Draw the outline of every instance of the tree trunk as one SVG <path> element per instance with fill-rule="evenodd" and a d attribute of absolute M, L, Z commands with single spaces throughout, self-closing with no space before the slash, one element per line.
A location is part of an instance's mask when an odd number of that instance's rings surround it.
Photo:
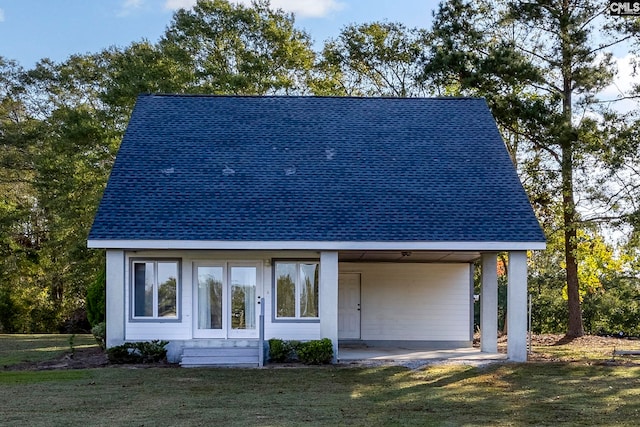
<path fill-rule="evenodd" d="M 559 20 L 560 26 L 560 37 L 562 49 L 563 101 L 562 109 L 563 115 L 563 127 L 560 137 L 560 144 L 562 153 L 561 166 L 563 222 L 565 245 L 565 254 L 568 306 L 568 324 L 567 337 L 578 337 L 584 335 L 579 289 L 577 254 L 577 233 L 578 219 L 575 207 L 573 176 L 574 161 L 573 156 L 573 149 L 578 140 L 577 132 L 573 129 L 572 117 L 573 69 L 574 60 L 569 27 L 570 6 L 568 0 L 563 0 L 562 7 L 562 15 Z"/>
<path fill-rule="evenodd" d="M 572 158 L 571 141 L 566 141 L 566 149 L 563 149 L 562 168 L 563 208 L 565 251 L 566 274 L 568 303 L 568 325 L 567 336 L 574 337 L 578 337 L 584 334 L 580 299 L 579 294 L 578 267 L 576 256 L 577 252 L 577 220 L 575 208 L 572 167 Z"/>

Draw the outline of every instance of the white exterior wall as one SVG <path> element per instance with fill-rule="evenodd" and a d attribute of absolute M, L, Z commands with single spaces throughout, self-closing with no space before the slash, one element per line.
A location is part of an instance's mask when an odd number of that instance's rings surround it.
<path fill-rule="evenodd" d="M 356 272 L 361 274 L 361 340 L 419 341 L 471 341 L 470 278 L 469 264 L 444 264 L 340 263 L 340 273 Z"/>
<path fill-rule="evenodd" d="M 193 294 L 194 263 L 205 262 L 234 262 L 247 261 L 256 262 L 260 267 L 262 279 L 257 288 L 257 296 L 264 298 L 265 320 L 265 339 L 278 338 L 289 340 L 309 340 L 322 338 L 320 321 L 286 322 L 273 320 L 273 280 L 271 263 L 273 259 L 301 260 L 320 259 L 320 253 L 313 251 L 231 251 L 148 250 L 144 251 L 109 251 L 108 262 L 108 314 L 111 318 L 108 328 L 113 332 L 109 345 L 118 345 L 122 340 L 135 341 L 162 339 L 173 341 L 193 339 L 195 327 L 195 302 Z M 420 341 L 471 341 L 470 282 L 470 270 L 467 264 L 404 264 L 382 263 L 339 263 L 339 273 L 355 272 L 361 274 L 361 339 L 366 340 Z M 144 321 L 131 319 L 131 258 L 152 259 L 169 258 L 180 259 L 181 275 L 179 298 L 180 321 Z M 116 268 L 116 261 L 123 267 Z M 114 321 L 114 316 L 123 319 Z"/>
<path fill-rule="evenodd" d="M 198 251 L 150 250 L 148 251 L 129 251 L 125 253 L 124 260 L 124 312 L 124 341 L 143 341 L 156 339 L 173 340 L 189 340 L 194 338 L 196 304 L 193 293 L 194 264 L 204 262 L 257 262 L 261 271 L 261 283 L 257 283 L 257 297 L 263 297 L 265 305 L 265 339 L 274 338 L 302 340 L 320 339 L 320 322 L 274 322 L 272 318 L 273 294 L 271 259 L 320 259 L 320 253 L 305 251 Z M 180 321 L 144 321 L 131 319 L 131 276 L 130 267 L 132 258 L 147 259 L 173 258 L 181 260 L 181 276 L 179 298 Z M 121 290 L 123 285 L 121 280 L 119 284 Z"/>

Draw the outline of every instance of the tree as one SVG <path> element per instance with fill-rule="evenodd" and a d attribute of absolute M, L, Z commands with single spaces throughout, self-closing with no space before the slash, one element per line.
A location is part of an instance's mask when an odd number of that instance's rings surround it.
<path fill-rule="evenodd" d="M 33 160 L 34 148 L 30 141 L 32 135 L 37 134 L 39 123 L 29 112 L 24 98 L 25 88 L 21 81 L 24 70 L 14 62 L 0 57 L 0 332 L 28 332 L 40 326 L 42 318 L 47 317 L 46 301 L 38 287 L 41 270 L 38 264 L 38 251 L 44 239 L 42 231 L 42 218 L 33 184 L 35 173 L 35 166 Z"/>
<path fill-rule="evenodd" d="M 637 42 L 638 21 L 608 20 L 605 2 L 586 0 L 489 1 L 468 3 L 458 0 L 443 3 L 435 17 L 434 30 L 438 35 L 424 77 L 434 79 L 444 87 L 463 93 L 486 95 L 496 118 L 507 136 L 514 160 L 520 162 L 520 172 L 545 171 L 542 183 L 538 177 L 530 175 L 523 180 L 537 182 L 547 209 L 553 210 L 552 205 L 558 202 L 562 216 L 564 267 L 568 299 L 568 336 L 581 336 L 584 332 L 581 311 L 579 289 L 578 231 L 585 223 L 578 210 L 576 199 L 579 189 L 590 187 L 589 167 L 603 142 L 602 121 L 597 114 L 601 113 L 597 99 L 598 94 L 613 78 L 615 71 L 611 58 L 613 47 L 633 41 Z"/>
<path fill-rule="evenodd" d="M 294 27 L 293 16 L 271 9 L 265 0 L 246 7 L 220 0 L 210 1 L 201 0 L 192 11 L 177 11 L 164 37 L 156 44 L 141 40 L 123 49 L 111 48 L 95 54 L 75 55 L 60 63 L 44 59 L 28 72 L 0 57 L 0 192 L 0 318 L 0 330 L 27 332 L 54 331 L 76 311 L 84 308 L 88 286 L 101 282 L 99 276 L 104 268 L 104 252 L 86 249 L 86 239 L 136 96 L 142 92 L 220 93 L 233 94 L 299 93 L 305 90 L 306 80 L 314 58 L 308 35 Z M 91 306 L 93 321 L 102 309 Z M 99 294 L 102 289 L 99 285 L 91 294 Z"/>
<path fill-rule="evenodd" d="M 427 42 L 427 32 L 419 29 L 408 29 L 401 23 L 377 23 L 346 26 L 337 38 L 326 42 L 322 52 L 322 57 L 318 64 L 319 76 L 310 84 L 316 94 L 324 95 L 371 96 L 394 96 L 398 97 L 423 96 L 430 92 L 418 80 L 421 73 L 421 62 Z"/>
<path fill-rule="evenodd" d="M 173 72 L 180 74 L 180 80 L 184 83 L 183 92 L 260 95 L 265 94 L 298 94 L 305 91 L 307 78 L 313 65 L 314 56 L 309 35 L 295 28 L 293 15 L 271 9 L 267 0 L 254 1 L 251 8 L 238 4 L 232 4 L 225 0 L 199 0 L 192 10 L 181 9 L 175 13 L 171 24 L 158 44 L 163 60 L 172 63 Z"/>
<path fill-rule="evenodd" d="M 22 282 L 29 277 L 30 283 L 21 288 L 24 292 L 20 299 L 28 309 L 23 317 L 30 320 L 30 325 L 23 325 L 24 331 L 55 331 L 78 310 L 83 308 L 87 285 L 92 282 L 103 261 L 100 253 L 86 249 L 86 238 L 115 153 L 119 134 L 114 128 L 99 97 L 104 81 L 104 75 L 98 55 L 72 56 L 65 63 L 57 64 L 47 60 L 42 61 L 32 70 L 21 74 L 22 98 L 26 113 L 33 125 L 28 129 L 22 128 L 20 134 L 30 173 L 22 175 L 27 179 L 25 185 L 29 190 L 29 216 L 23 228 L 30 231 L 29 238 L 31 266 L 22 265 L 16 275 Z M 13 250 L 13 257 L 20 252 Z"/>

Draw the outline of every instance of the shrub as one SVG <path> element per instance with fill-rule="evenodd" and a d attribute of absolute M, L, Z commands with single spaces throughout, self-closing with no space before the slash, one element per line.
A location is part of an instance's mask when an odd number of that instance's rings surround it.
<path fill-rule="evenodd" d="M 305 342 L 299 344 L 296 352 L 300 361 L 306 364 L 324 364 L 331 363 L 333 356 L 333 345 L 331 340 L 325 337 L 324 339 Z"/>
<path fill-rule="evenodd" d="M 95 325 L 91 330 L 91 332 L 101 348 L 104 350 L 106 347 L 106 322 L 103 321 Z"/>
<path fill-rule="evenodd" d="M 274 338 L 269 340 L 269 359 L 273 362 L 280 363 L 294 361 L 300 361 L 306 364 L 324 364 L 331 363 L 333 356 L 333 346 L 332 341 L 326 338 L 321 340 L 314 340 L 306 342 L 302 342 L 295 340 L 288 341 Z"/>
<path fill-rule="evenodd" d="M 110 363 L 118 364 L 137 363 L 156 363 L 165 360 L 167 351 L 165 348 L 169 341 L 154 340 L 150 342 L 137 342 L 127 343 L 107 349 L 107 356 Z"/>
<path fill-rule="evenodd" d="M 269 359 L 273 362 L 280 363 L 285 362 L 289 362 L 294 361 L 298 359 L 296 354 L 298 346 L 300 345 L 300 341 L 292 340 L 283 340 L 274 338 L 269 340 Z"/>
<path fill-rule="evenodd" d="M 84 334 L 89 332 L 92 326 L 88 320 L 86 310 L 83 308 L 77 308 L 70 314 L 68 316 L 64 321 L 59 324 L 58 329 L 60 333 L 72 334 L 76 334 L 80 333 Z"/>
<path fill-rule="evenodd" d="M 104 269 L 98 273 L 96 278 L 89 286 L 87 290 L 86 301 L 86 312 L 89 323 L 93 326 L 105 321 L 106 313 L 106 273 Z"/>
<path fill-rule="evenodd" d="M 292 353 L 292 349 L 288 342 L 280 339 L 273 338 L 269 340 L 269 356 L 271 361 L 280 363 L 290 360 Z"/>

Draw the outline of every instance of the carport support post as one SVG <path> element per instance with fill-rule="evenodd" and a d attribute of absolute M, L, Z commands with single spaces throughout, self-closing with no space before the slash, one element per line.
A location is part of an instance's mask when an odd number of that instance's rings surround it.
<path fill-rule="evenodd" d="M 482 253 L 481 278 L 482 276 L 481 291 L 480 317 L 481 339 L 481 351 L 489 353 L 497 353 L 498 306 L 497 256 L 497 253 L 492 252 Z"/>
<path fill-rule="evenodd" d="M 338 356 L 338 252 L 321 252 L 320 256 L 319 295 L 319 304 L 320 330 L 321 338 L 329 338 L 333 344 L 333 362 L 336 363 Z"/>
<path fill-rule="evenodd" d="M 515 362 L 523 362 L 527 360 L 527 255 L 526 251 L 509 252 L 508 275 L 507 304 L 508 340 L 508 347 L 507 351 L 508 359 Z"/>

